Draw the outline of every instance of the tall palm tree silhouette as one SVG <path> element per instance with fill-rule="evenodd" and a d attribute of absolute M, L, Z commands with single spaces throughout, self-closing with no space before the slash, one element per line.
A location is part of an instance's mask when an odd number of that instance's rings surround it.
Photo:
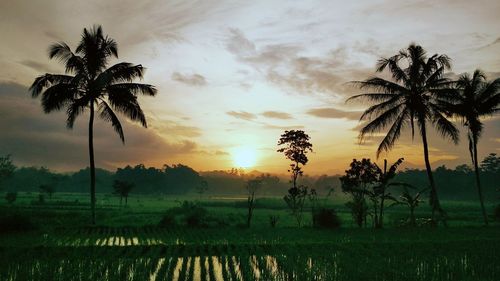
<path fill-rule="evenodd" d="M 442 101 L 441 103 L 450 110 L 451 114 L 461 119 L 464 126 L 467 127 L 468 133 L 469 149 L 475 172 L 476 184 L 485 225 L 488 225 L 488 217 L 485 209 L 479 174 L 477 145 L 483 129 L 483 125 L 480 118 L 492 115 L 500 110 L 499 106 L 500 102 L 500 78 L 487 83 L 485 74 L 478 69 L 473 73 L 472 77 L 467 73 L 460 76 L 456 83 L 456 91 L 452 92 L 448 101 Z"/>
<path fill-rule="evenodd" d="M 453 123 L 446 119 L 444 111 L 438 104 L 443 92 L 451 86 L 450 81 L 444 77 L 444 71 L 450 68 L 450 59 L 445 55 L 435 55 L 427 57 L 426 52 L 421 46 L 411 43 L 408 48 L 389 58 L 380 58 L 377 64 L 377 73 L 388 69 L 392 77 L 392 81 L 377 77 L 372 78 L 362 81 L 353 81 L 359 88 L 369 92 L 350 97 L 347 101 L 363 99 L 376 104 L 369 107 L 359 119 L 367 121 L 359 134 L 360 142 L 366 135 L 382 131 L 390 125 L 389 130 L 377 149 L 377 157 L 384 151 L 389 151 L 399 138 L 403 129 L 409 126 L 411 130 L 412 138 L 414 138 L 416 125 L 422 138 L 425 165 L 431 189 L 430 201 L 432 208 L 432 214 L 435 218 L 435 211 L 439 212 L 441 218 L 445 219 L 445 213 L 440 204 L 429 158 L 428 143 L 428 124 L 432 125 L 444 137 L 450 138 L 453 142 L 458 143 L 459 133 Z"/>
<path fill-rule="evenodd" d="M 123 143 L 125 142 L 122 126 L 115 112 L 120 112 L 133 121 L 139 122 L 143 127 L 147 127 L 146 119 L 137 99 L 138 94 L 153 96 L 157 93 L 154 86 L 145 84 L 133 83 L 134 79 L 143 77 L 144 69 L 141 65 L 135 65 L 126 62 L 118 63 L 106 69 L 107 64 L 112 57 L 118 58 L 117 43 L 112 39 L 104 35 L 101 26 L 95 26 L 84 30 L 80 41 L 74 53 L 66 43 L 62 42 L 51 45 L 49 49 L 49 57 L 57 59 L 65 65 L 65 74 L 45 74 L 36 78 L 30 88 L 32 97 L 36 98 L 41 94 L 41 101 L 44 112 L 48 113 L 65 109 L 67 114 L 67 127 L 71 129 L 77 117 L 89 109 L 89 116 L 88 138 L 90 165 L 90 184 L 92 224 L 96 222 L 95 213 L 95 169 L 93 137 L 93 127 L 95 114 L 106 122 L 110 122 Z"/>

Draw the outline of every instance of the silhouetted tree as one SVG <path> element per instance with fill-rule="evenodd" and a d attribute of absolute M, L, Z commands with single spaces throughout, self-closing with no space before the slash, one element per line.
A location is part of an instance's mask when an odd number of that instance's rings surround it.
<path fill-rule="evenodd" d="M 458 117 L 462 120 L 462 124 L 467 128 L 468 132 L 469 150 L 474 168 L 476 180 L 476 187 L 478 192 L 480 203 L 485 225 L 488 225 L 488 219 L 486 210 L 484 205 L 484 201 L 479 172 L 479 163 L 477 151 L 477 145 L 483 129 L 481 118 L 486 116 L 490 116 L 499 111 L 500 97 L 500 79 L 487 83 L 485 74 L 479 70 L 476 70 L 471 77 L 468 73 L 462 74 L 456 82 L 456 91 L 450 92 L 449 97 L 450 101 L 443 101 L 442 104 L 450 110 L 451 115 Z"/>
<path fill-rule="evenodd" d="M 498 157 L 496 153 L 490 153 L 489 155 L 485 157 L 481 163 L 481 169 L 482 171 L 487 172 L 499 174 L 500 172 L 500 157 Z"/>
<path fill-rule="evenodd" d="M 291 179 L 292 187 L 288 190 L 288 194 L 284 198 L 293 215 L 296 219 L 300 228 L 301 223 L 304 203 L 308 191 L 308 187 L 304 185 L 298 185 L 297 181 L 299 177 L 303 175 L 302 166 L 306 165 L 308 161 L 307 154 L 308 152 L 312 152 L 312 145 L 309 141 L 310 137 L 302 130 L 290 130 L 282 134 L 278 142 L 278 146 L 285 146 L 278 149 L 277 152 L 283 153 L 287 159 L 291 160 L 290 169 L 287 171 L 291 173 Z"/>
<path fill-rule="evenodd" d="M 248 211 L 247 216 L 247 227 L 250 227 L 254 209 L 255 207 L 255 197 L 256 193 L 262 186 L 262 180 L 258 179 L 252 179 L 247 181 L 246 186 L 246 190 L 248 195 L 247 200 L 247 207 Z"/>
<path fill-rule="evenodd" d="M 177 164 L 172 166 L 164 165 L 164 171 L 165 176 L 166 184 L 169 188 L 171 193 L 182 194 L 189 193 L 195 191 L 198 186 L 203 179 L 199 174 L 192 168 L 182 164 Z"/>
<path fill-rule="evenodd" d="M 462 164 L 457 166 L 456 165 L 455 171 L 458 171 L 456 172 L 467 174 L 472 172 L 472 169 L 466 164 Z"/>
<path fill-rule="evenodd" d="M 384 159 L 384 166 L 383 171 L 375 162 L 374 164 L 376 167 L 376 183 L 370 193 L 372 202 L 374 203 L 375 215 L 374 214 L 375 224 L 375 228 L 382 228 L 383 226 L 384 204 L 386 200 L 397 201 L 388 191 L 388 187 L 394 186 L 401 185 L 401 183 L 391 182 L 396 175 L 398 167 L 401 165 L 404 159 L 400 158 L 387 169 L 387 161 L 388 160 Z"/>
<path fill-rule="evenodd" d="M 101 26 L 95 26 L 90 29 L 84 29 L 81 40 L 74 53 L 66 43 L 62 42 L 51 45 L 49 49 L 49 57 L 57 59 L 65 64 L 65 75 L 55 74 L 47 74 L 37 77 L 30 88 L 33 99 L 42 94 L 42 107 L 46 113 L 65 109 L 67 114 L 67 127 L 72 128 L 77 117 L 87 109 L 89 110 L 89 131 L 88 135 L 90 166 L 90 185 L 92 224 L 95 224 L 95 205 L 96 201 L 95 192 L 95 162 L 94 158 L 93 129 L 95 114 L 105 121 L 110 122 L 124 144 L 124 136 L 122 126 L 114 111 L 123 112 L 130 120 L 139 122 L 142 126 L 147 127 L 146 119 L 137 99 L 138 93 L 152 96 L 156 95 L 156 90 L 152 85 L 133 83 L 134 79 L 143 77 L 144 70 L 142 66 L 124 62 L 116 64 L 106 69 L 107 64 L 112 57 L 118 57 L 117 45 L 114 40 L 104 35 Z"/>
<path fill-rule="evenodd" d="M 368 188 L 376 182 L 377 170 L 377 166 L 372 163 L 370 159 L 363 158 L 361 161 L 355 159 L 351 162 L 349 170 L 345 170 L 345 175 L 340 178 L 342 191 L 350 195 L 351 195 L 351 201 L 346 204 L 349 208 L 356 224 L 361 228 L 364 222 L 366 227 L 366 220 L 368 213 L 368 208 L 365 197 L 368 193 Z"/>
<path fill-rule="evenodd" d="M 11 158 L 10 160 L 10 155 L 5 155 L 7 156 L 0 157 L 0 183 L 4 180 L 11 177 L 13 174 L 16 168 L 13 164 Z"/>
<path fill-rule="evenodd" d="M 366 135 L 382 131 L 390 125 L 388 132 L 381 142 L 377 150 L 377 157 L 384 151 L 389 151 L 399 138 L 403 129 L 409 125 L 413 139 L 415 128 L 415 122 L 422 138 L 425 165 L 431 189 L 430 201 L 433 217 L 437 210 L 444 223 L 446 215 L 439 202 L 437 188 L 433 176 L 429 158 L 427 130 L 430 123 L 444 137 L 449 137 L 453 142 L 458 143 L 459 133 L 455 125 L 445 117 L 444 109 L 440 105 L 440 101 L 445 98 L 443 92 L 451 87 L 450 81 L 444 77 L 445 70 L 450 69 L 450 59 L 445 55 L 434 55 L 427 57 L 425 50 L 419 45 L 411 44 L 408 48 L 389 58 L 381 58 L 377 64 L 377 72 L 383 72 L 387 67 L 392 77 L 392 81 L 377 77 L 361 81 L 353 82 L 363 90 L 368 89 L 368 93 L 353 96 L 347 101 L 363 99 L 376 103 L 365 111 L 359 119 L 368 121 L 361 130 L 359 138 L 361 142 Z"/>
<path fill-rule="evenodd" d="M 119 180 L 115 180 L 113 184 L 114 194 L 118 195 L 120 198 L 120 206 L 122 206 L 122 201 L 124 197 L 125 199 L 125 206 L 126 206 L 128 202 L 128 198 L 129 194 L 134 187 L 134 185 L 135 184 L 124 181 Z"/>

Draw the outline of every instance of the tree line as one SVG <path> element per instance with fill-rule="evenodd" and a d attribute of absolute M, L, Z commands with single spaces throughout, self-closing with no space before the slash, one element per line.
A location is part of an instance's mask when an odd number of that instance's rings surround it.
<path fill-rule="evenodd" d="M 112 171 L 96 168 L 96 191 L 100 193 L 114 193 L 113 187 L 114 181 L 118 180 L 133 184 L 132 194 L 198 195 L 196 196 L 231 195 L 241 196 L 246 194 L 247 181 L 258 178 L 264 182 L 258 192 L 258 196 L 282 196 L 290 187 L 289 178 L 284 175 L 277 175 L 255 171 L 246 173 L 237 169 L 199 172 L 184 164 L 165 165 L 161 168 L 149 167 L 141 164 L 133 166 L 129 165 Z M 10 163 L 0 165 L 0 190 L 6 192 L 39 192 L 41 186 L 52 188 L 54 193 L 65 192 L 88 193 L 89 177 L 90 172 L 88 168 L 73 172 L 63 173 L 51 170 L 44 167 L 15 167 L 9 157 L 0 157 L 1 163 Z M 472 200 L 478 196 L 471 188 L 474 183 L 474 172 L 471 166 L 464 164 L 452 169 L 443 165 L 435 168 L 436 182 L 443 188 L 439 191 L 444 200 Z M 493 153 L 481 161 L 480 165 L 481 177 L 484 183 L 486 200 L 494 201 L 498 196 L 495 190 L 500 180 L 500 157 Z M 340 175 L 323 175 L 315 176 L 303 175 L 300 180 L 302 184 L 316 190 L 319 195 L 324 196 L 333 189 L 334 198 L 343 198 Z M 426 171 L 419 169 L 403 169 L 396 173 L 394 180 L 418 186 L 425 187 L 427 183 Z"/>

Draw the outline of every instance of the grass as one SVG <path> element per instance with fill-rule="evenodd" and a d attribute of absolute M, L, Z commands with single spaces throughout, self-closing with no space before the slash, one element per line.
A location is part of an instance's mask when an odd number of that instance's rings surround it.
<path fill-rule="evenodd" d="M 251 229 L 241 227 L 246 213 L 244 198 L 220 198 L 131 196 L 128 207 L 118 207 L 118 198 L 103 194 L 98 194 L 98 226 L 89 226 L 88 196 L 84 194 L 69 194 L 59 193 L 42 205 L 32 203 L 39 194 L 18 194 L 18 200 L 12 205 L 0 204 L 0 215 L 16 214 L 30 218 L 39 229 L 31 231 L 0 234 L 0 280 L 301 280 L 498 280 L 500 276 L 500 226 L 497 222 L 487 228 L 481 226 L 481 216 L 477 202 L 444 201 L 443 206 L 448 213 L 450 227 L 416 228 L 397 227 L 397 221 L 406 216 L 407 211 L 402 205 L 387 210 L 384 229 L 376 230 L 369 228 L 359 229 L 352 224 L 350 215 L 341 198 L 324 203 L 336 209 L 343 223 L 342 228 L 334 230 L 311 229 L 310 214 L 306 213 L 305 227 L 297 228 L 281 198 L 265 198 L 258 201 Z M 174 227 L 170 228 L 156 227 L 166 209 L 179 206 L 183 200 L 195 200 L 207 209 L 210 215 L 226 223 L 222 226 L 205 228 Z M 425 204 L 418 208 L 417 217 L 428 217 L 431 209 Z M 280 216 L 277 228 L 271 228 L 268 220 L 271 214 Z M 490 204 L 487 209 L 492 210 L 494 205 Z"/>

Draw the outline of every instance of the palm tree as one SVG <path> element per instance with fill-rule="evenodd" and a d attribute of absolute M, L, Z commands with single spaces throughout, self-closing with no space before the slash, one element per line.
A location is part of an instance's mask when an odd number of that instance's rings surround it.
<path fill-rule="evenodd" d="M 467 73 L 460 76 L 456 83 L 456 91 L 451 92 L 449 101 L 441 101 L 444 106 L 449 108 L 451 115 L 460 118 L 464 126 L 467 127 L 468 133 L 469 149 L 473 165 L 475 170 L 476 182 L 480 202 L 485 225 L 488 225 L 488 221 L 487 214 L 485 209 L 479 174 L 477 147 L 478 141 L 481 135 L 483 126 L 480 118 L 492 115 L 500 110 L 499 106 L 500 102 L 500 78 L 487 83 L 485 74 L 478 69 L 473 73 L 472 77 Z"/>
<path fill-rule="evenodd" d="M 444 78 L 444 71 L 450 68 L 450 59 L 445 55 L 434 55 L 428 58 L 425 51 L 420 45 L 410 44 L 408 48 L 389 58 L 381 58 L 377 64 L 377 72 L 381 72 L 388 68 L 392 77 L 392 81 L 377 77 L 366 79 L 368 80 L 352 82 L 360 88 L 369 92 L 350 97 L 348 101 L 353 100 L 364 99 L 375 104 L 368 108 L 359 119 L 368 121 L 361 130 L 359 137 L 361 143 L 366 135 L 382 131 L 387 127 L 390 127 L 386 135 L 381 142 L 377 150 L 377 159 L 381 152 L 390 150 L 399 138 L 403 129 L 410 126 L 413 139 L 416 126 L 422 138 L 425 165 L 431 189 L 430 200 L 433 218 L 437 210 L 440 214 L 441 218 L 445 219 L 445 214 L 440 205 L 429 159 L 428 142 L 427 137 L 429 125 L 435 127 L 442 136 L 450 138 L 453 142 L 458 143 L 459 133 L 455 125 L 446 118 L 443 109 L 438 105 L 444 90 L 451 87 L 449 79 Z"/>
<path fill-rule="evenodd" d="M 95 114 L 106 122 L 110 122 L 124 144 L 124 136 L 122 126 L 115 112 L 120 112 L 133 121 L 139 122 L 143 127 L 147 127 L 146 119 L 137 99 L 138 94 L 153 96 L 157 93 L 153 85 L 133 83 L 134 79 L 143 77 L 144 69 L 141 65 L 134 65 L 130 63 L 122 62 L 106 68 L 109 61 L 112 57 L 118 58 L 117 45 L 114 40 L 104 35 L 101 26 L 95 26 L 90 29 L 84 29 L 81 40 L 74 52 L 70 48 L 66 43 L 61 42 L 51 45 L 49 49 L 49 59 L 57 59 L 65 65 L 65 74 L 45 74 L 36 78 L 30 88 L 32 97 L 36 98 L 41 94 L 41 101 L 44 112 L 48 113 L 65 109 L 67 114 L 67 127 L 71 130 L 77 117 L 82 114 L 88 109 L 90 114 L 88 132 L 90 167 L 90 184 L 92 224 L 95 224 L 95 172 L 93 134 L 93 127 Z"/>

